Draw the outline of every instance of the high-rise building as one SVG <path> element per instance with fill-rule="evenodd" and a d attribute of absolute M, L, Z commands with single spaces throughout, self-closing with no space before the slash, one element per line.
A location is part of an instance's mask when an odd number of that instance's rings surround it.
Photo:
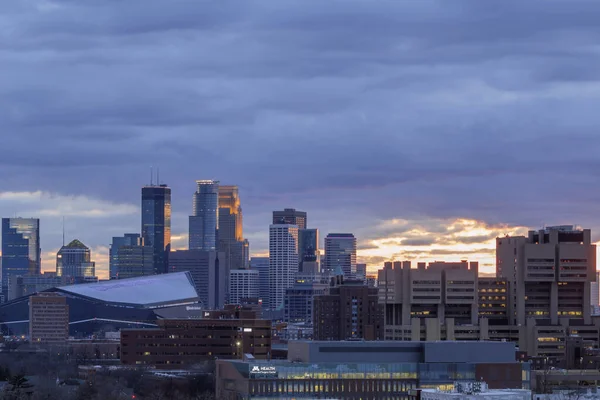
<path fill-rule="evenodd" d="M 270 266 L 269 257 L 252 257 L 250 261 L 250 269 L 259 271 L 259 291 L 258 295 L 259 299 L 262 303 L 262 308 L 268 309 L 270 297 L 269 292 L 270 288 L 269 271 Z"/>
<path fill-rule="evenodd" d="M 600 308 L 600 272 L 596 271 L 596 281 L 591 283 L 590 300 L 590 304 L 594 309 L 595 311 L 599 306 Z"/>
<path fill-rule="evenodd" d="M 315 296 L 325 294 L 330 285 L 307 279 L 297 279 L 294 285 L 290 288 L 286 290 L 284 312 L 284 321 L 287 323 L 303 323 L 312 327 L 313 321 L 313 300 Z"/>
<path fill-rule="evenodd" d="M 320 255 L 319 250 L 319 240 L 318 229 L 299 229 L 298 238 L 299 236 L 299 272 L 304 272 L 303 265 L 305 262 L 312 263 L 318 263 Z M 316 270 L 318 271 L 318 264 Z"/>
<path fill-rule="evenodd" d="M 230 271 L 229 284 L 229 304 L 241 304 L 241 299 L 258 298 L 259 296 L 259 271 L 248 269 L 234 269 Z"/>
<path fill-rule="evenodd" d="M 150 247 L 153 253 L 153 270 L 155 274 L 166 273 L 168 264 L 168 257 L 171 246 L 171 190 L 166 184 L 146 186 L 142 188 L 142 225 L 141 234 L 144 245 Z"/>
<path fill-rule="evenodd" d="M 214 180 L 196 180 L 197 189 L 193 196 L 193 209 L 192 216 L 189 217 L 189 249 L 196 250 L 213 251 L 217 250 L 217 234 L 219 219 L 219 182 Z"/>
<path fill-rule="evenodd" d="M 591 323 L 591 309 L 589 305 L 591 282 L 596 281 L 596 247 L 591 241 L 591 232 L 588 228 L 582 230 L 569 225 L 549 227 L 538 231 L 529 231 L 528 236 L 498 238 L 496 244 L 497 276 L 508 279 L 511 290 L 511 313 L 516 319 L 514 323 L 524 325 L 529 318 L 545 321 L 553 325 L 558 324 L 560 319 L 581 319 L 586 324 Z"/>
<path fill-rule="evenodd" d="M 139 234 L 126 234 L 122 237 L 114 237 L 110 249 L 110 279 L 122 279 L 150 275 L 154 275 L 153 258 L 153 249 L 143 245 L 143 240 Z"/>
<path fill-rule="evenodd" d="M 126 268 L 128 277 L 150 274 L 154 274 L 153 267 L 152 248 L 143 249 L 143 240 L 140 234 L 132 233 L 127 233 L 120 237 L 113 237 L 109 252 L 109 275 L 110 279 L 123 279 L 125 276 L 120 275 L 120 264 L 127 264 Z"/>
<path fill-rule="evenodd" d="M 302 211 L 298 211 L 292 208 L 287 208 L 282 211 L 273 211 L 273 224 L 279 224 L 296 225 L 300 229 L 306 229 L 307 225 L 307 213 Z"/>
<path fill-rule="evenodd" d="M 29 274 L 19 276 L 13 275 L 9 276 L 7 301 L 9 301 L 21 297 L 34 294 L 52 288 L 67 285 L 69 284 L 70 277 L 60 277 L 54 272 L 44 272 L 46 273 L 33 275 Z"/>
<path fill-rule="evenodd" d="M 295 276 L 298 271 L 298 226 L 285 224 L 274 224 L 270 226 L 269 249 L 269 284 L 270 298 L 269 305 L 270 309 L 275 310 L 282 309 L 284 304 L 285 291 L 295 283 Z"/>
<path fill-rule="evenodd" d="M 75 239 L 68 244 L 61 247 L 57 254 L 56 272 L 57 276 L 84 277 L 95 277 L 95 263 L 91 259 L 91 250 L 79 240 Z"/>
<path fill-rule="evenodd" d="M 9 275 L 41 274 L 41 257 L 39 223 L 39 219 L 35 218 L 2 218 L 2 292 L 7 294 L 8 286 L 8 279 Z"/>
<path fill-rule="evenodd" d="M 190 271 L 196 290 L 204 308 L 209 309 L 220 309 L 225 305 L 227 277 L 224 276 L 222 270 L 219 266 L 219 260 L 223 258 L 223 254 L 213 251 L 193 250 L 180 250 L 172 252 L 169 257 L 169 272 L 181 272 Z"/>
<path fill-rule="evenodd" d="M 243 219 L 238 187 L 233 185 L 220 185 L 218 188 L 218 198 L 219 216 L 218 227 L 220 240 L 243 241 Z"/>
<path fill-rule="evenodd" d="M 383 340 L 384 336 L 384 328 L 383 305 L 378 304 L 378 289 L 365 286 L 363 281 L 355 280 L 344 280 L 344 276 L 336 276 L 333 280 L 332 285 L 329 289 L 327 294 L 315 296 L 313 301 L 314 305 L 313 326 L 313 340 L 346 340 L 350 339 Z"/>
<path fill-rule="evenodd" d="M 29 325 L 30 344 L 65 344 L 69 336 L 69 308 L 66 297 L 56 293 L 40 293 L 29 298 L 29 314 L 30 318 Z"/>
<path fill-rule="evenodd" d="M 338 274 L 340 270 L 346 277 L 356 274 L 356 256 L 357 246 L 356 239 L 352 233 L 329 233 L 325 239 L 325 261 L 326 265 L 321 267 L 323 271 Z"/>

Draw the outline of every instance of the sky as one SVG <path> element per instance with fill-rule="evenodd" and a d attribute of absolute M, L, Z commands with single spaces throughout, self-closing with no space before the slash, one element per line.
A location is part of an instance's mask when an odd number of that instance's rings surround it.
<path fill-rule="evenodd" d="M 239 186 L 244 216 L 244 232 L 255 256 L 268 252 L 268 227 L 273 209 L 294 208 L 308 212 L 308 226 L 320 229 L 322 238 L 329 232 L 353 232 L 359 240 L 359 259 L 374 269 L 387 260 L 479 260 L 484 272 L 494 271 L 494 238 L 508 234 L 518 234 L 547 225 L 574 224 L 592 229 L 593 240 L 600 241 L 599 129 L 600 71 L 600 1 L 511 1 L 295 0 L 209 1 L 153 0 L 24 0 L 0 2 L 0 216 L 41 217 L 41 241 L 45 271 L 55 269 L 55 255 L 62 242 L 62 217 L 67 240 L 77 238 L 91 247 L 100 277 L 106 276 L 110 237 L 140 230 L 140 187 L 150 182 L 150 167 L 160 168 L 160 180 L 173 188 L 173 248 L 185 248 L 187 225 L 196 179 L 215 179 Z"/>

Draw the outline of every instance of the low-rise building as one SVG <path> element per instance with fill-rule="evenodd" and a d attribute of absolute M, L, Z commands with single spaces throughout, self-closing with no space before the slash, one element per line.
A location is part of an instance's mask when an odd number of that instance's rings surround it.
<path fill-rule="evenodd" d="M 418 388 L 430 388 L 451 389 L 456 382 L 470 382 L 484 378 L 491 388 L 529 388 L 529 363 L 519 363 L 514 360 L 515 348 L 513 343 L 493 342 L 422 342 L 360 341 L 289 341 L 288 346 L 288 360 L 263 361 L 250 359 L 232 360 L 217 360 L 216 394 L 218 399 L 309 398 L 377 399 L 381 398 L 406 399 L 410 390 Z"/>
<path fill-rule="evenodd" d="M 164 369 L 185 368 L 199 362 L 211 359 L 241 359 L 244 354 L 249 354 L 258 359 L 269 359 L 271 349 L 271 321 L 254 319 L 238 319 L 221 317 L 216 319 L 184 320 L 159 320 L 157 329 L 126 329 L 121 331 L 121 363 L 127 365 L 145 365 Z"/>
<path fill-rule="evenodd" d="M 69 336 L 69 307 L 64 296 L 54 293 L 40 293 L 29 298 L 29 313 L 30 317 L 29 326 L 30 343 L 34 344 L 47 344 L 60 345 L 65 344 Z"/>

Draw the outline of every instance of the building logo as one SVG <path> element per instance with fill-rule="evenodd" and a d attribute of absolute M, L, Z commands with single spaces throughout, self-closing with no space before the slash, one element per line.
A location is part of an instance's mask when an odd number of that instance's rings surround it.
<path fill-rule="evenodd" d="M 277 372 L 275 367 L 271 366 L 259 366 L 255 365 L 254 367 L 253 365 L 250 371 L 251 374 L 276 374 Z"/>

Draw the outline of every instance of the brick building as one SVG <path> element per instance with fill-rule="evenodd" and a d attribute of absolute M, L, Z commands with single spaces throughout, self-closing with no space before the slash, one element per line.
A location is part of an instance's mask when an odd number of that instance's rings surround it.
<path fill-rule="evenodd" d="M 52 344 L 65 344 L 69 336 L 69 307 L 64 296 L 56 293 L 40 293 L 29 298 L 29 313 L 30 317 L 29 326 L 29 334 L 31 343 Z"/>
<path fill-rule="evenodd" d="M 384 335 L 383 305 L 378 304 L 378 289 L 365 286 L 363 281 L 345 280 L 342 276 L 338 276 L 332 280 L 327 294 L 315 296 L 313 303 L 314 304 L 313 323 L 315 340 L 346 340 L 351 339 L 382 340 Z"/>

